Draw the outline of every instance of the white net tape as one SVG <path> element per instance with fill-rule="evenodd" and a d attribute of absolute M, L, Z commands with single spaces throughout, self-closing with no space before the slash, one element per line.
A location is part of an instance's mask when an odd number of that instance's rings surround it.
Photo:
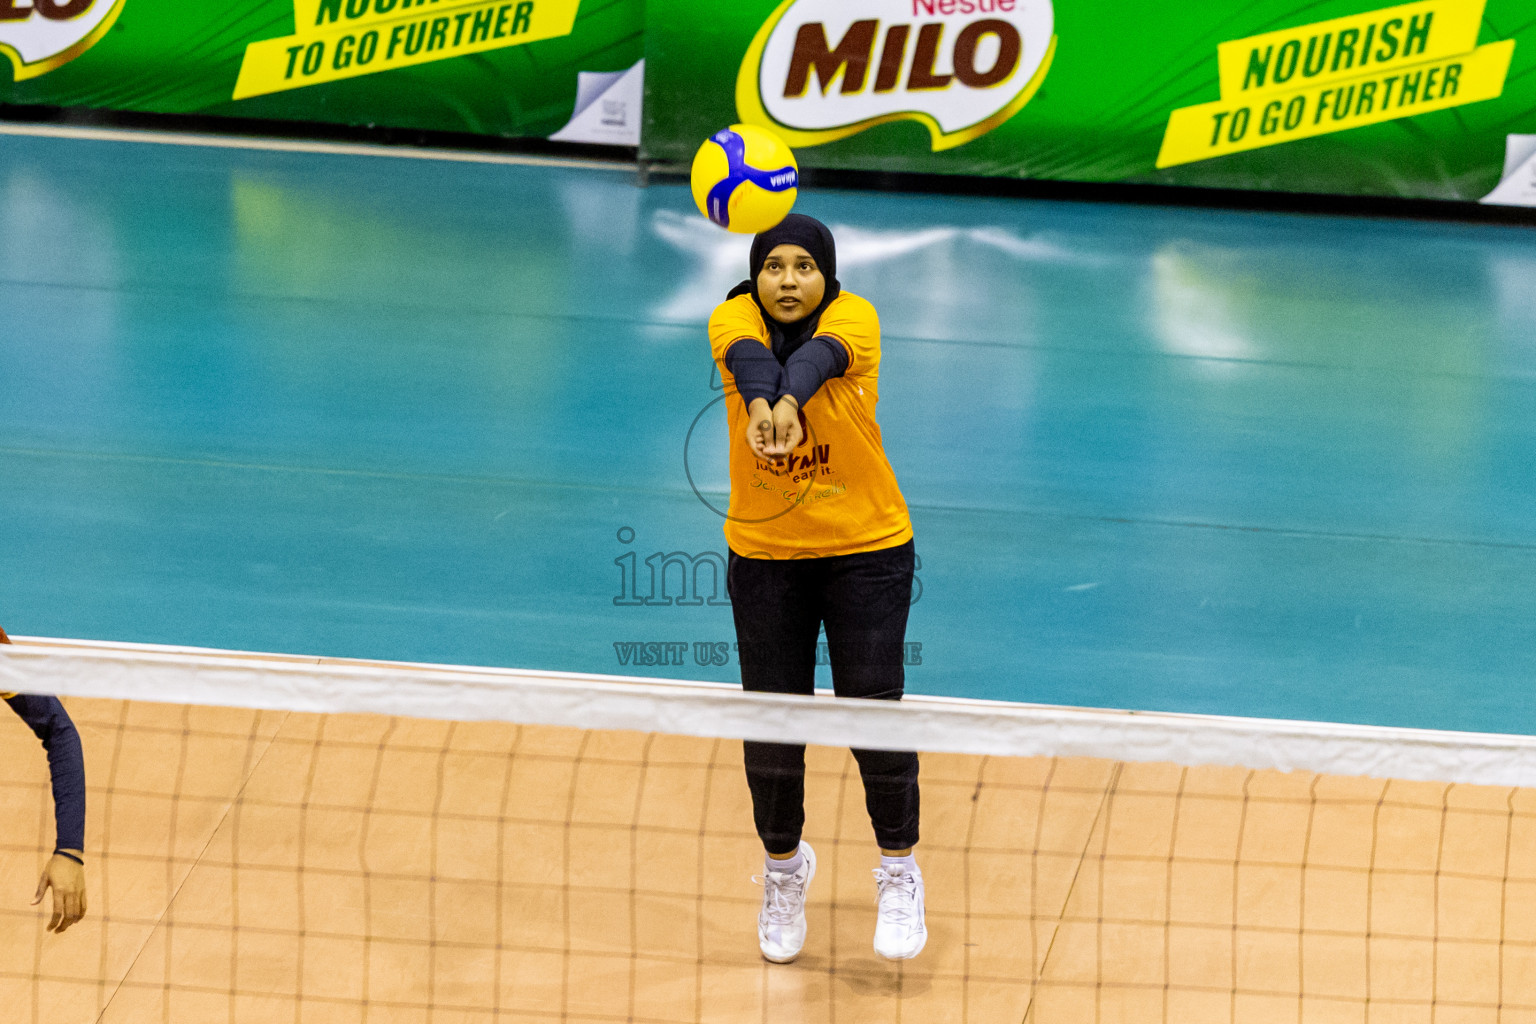
<path fill-rule="evenodd" d="M 747 694 L 728 684 L 550 672 L 294 656 L 16 636 L 10 648 L 0 647 L 0 689 L 70 696 L 332 713 L 357 712 L 464 721 L 493 721 L 943 753 L 1007 756 L 1091 757 L 1119 761 L 1214 765 L 1483 785 L 1530 786 L 1536 783 L 1536 737 L 1181 714 L 1114 711 L 910 695 L 901 703 Z"/>

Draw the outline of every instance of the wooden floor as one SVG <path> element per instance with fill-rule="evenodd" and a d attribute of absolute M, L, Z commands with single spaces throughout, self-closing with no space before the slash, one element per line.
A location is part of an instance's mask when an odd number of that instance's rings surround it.
<path fill-rule="evenodd" d="M 923 756 L 923 843 L 930 941 L 919 959 L 898 967 L 872 954 L 874 849 L 852 760 L 842 751 L 812 750 L 807 836 L 820 854 L 805 955 L 788 967 L 763 963 L 754 936 L 760 850 L 753 837 L 738 744 L 655 735 L 70 700 L 83 735 L 91 786 L 88 825 L 89 918 L 63 936 L 49 936 L 28 901 L 52 826 L 44 754 L 19 721 L 0 726 L 0 1003 L 5 1021 L 65 1024 L 613 1022 L 1035 1022 L 1536 1022 L 1536 795 L 1529 791 L 1098 761 Z"/>

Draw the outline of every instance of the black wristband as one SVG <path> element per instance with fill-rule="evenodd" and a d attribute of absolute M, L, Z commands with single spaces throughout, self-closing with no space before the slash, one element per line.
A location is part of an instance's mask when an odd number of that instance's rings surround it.
<path fill-rule="evenodd" d="M 82 858 L 74 854 L 62 849 L 56 849 L 53 854 L 57 856 L 62 856 L 82 866 L 84 863 Z"/>

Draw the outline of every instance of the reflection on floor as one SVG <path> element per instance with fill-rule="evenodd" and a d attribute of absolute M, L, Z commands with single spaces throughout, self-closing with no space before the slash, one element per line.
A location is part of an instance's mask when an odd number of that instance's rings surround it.
<path fill-rule="evenodd" d="M 967 1022 L 1536 1020 L 1536 795 L 1524 791 L 1116 762 L 923 756 L 924 864 L 928 887 L 929 948 L 900 967 L 872 954 L 874 849 L 852 760 L 843 751 L 811 750 L 807 834 L 821 853 L 805 954 L 791 967 L 763 963 L 752 930 L 759 892 L 748 880 L 759 862 L 736 743 L 627 733 L 71 700 L 90 766 L 89 918 L 63 936 L 48 936 L 26 900 L 52 829 L 43 754 L 20 723 L 0 729 L 0 881 L 0 999 L 14 1021 L 188 1022 L 797 1021 Z"/>

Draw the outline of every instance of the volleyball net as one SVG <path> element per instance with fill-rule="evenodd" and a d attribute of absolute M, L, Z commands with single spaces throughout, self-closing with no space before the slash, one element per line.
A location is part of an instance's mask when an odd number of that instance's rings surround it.
<path fill-rule="evenodd" d="M 88 776 L 87 918 L 63 935 L 46 934 L 47 908 L 27 905 L 54 832 L 45 759 L 20 723 L 0 730 L 0 998 L 10 1020 L 44 1022 L 580 1021 L 584 1022 L 885 1021 L 930 1022 L 1536 1020 L 1536 776 L 1532 738 L 1069 709 L 917 697 L 895 704 L 749 694 L 717 684 L 291 657 L 19 637 L 0 653 L 0 690 L 61 694 L 82 735 Z M 763 963 L 754 934 L 761 860 L 741 764 L 741 738 L 808 743 L 807 838 L 819 852 L 805 953 L 792 966 Z M 849 746 L 920 750 L 929 945 L 917 959 L 894 965 L 873 954 L 875 847 Z"/>

